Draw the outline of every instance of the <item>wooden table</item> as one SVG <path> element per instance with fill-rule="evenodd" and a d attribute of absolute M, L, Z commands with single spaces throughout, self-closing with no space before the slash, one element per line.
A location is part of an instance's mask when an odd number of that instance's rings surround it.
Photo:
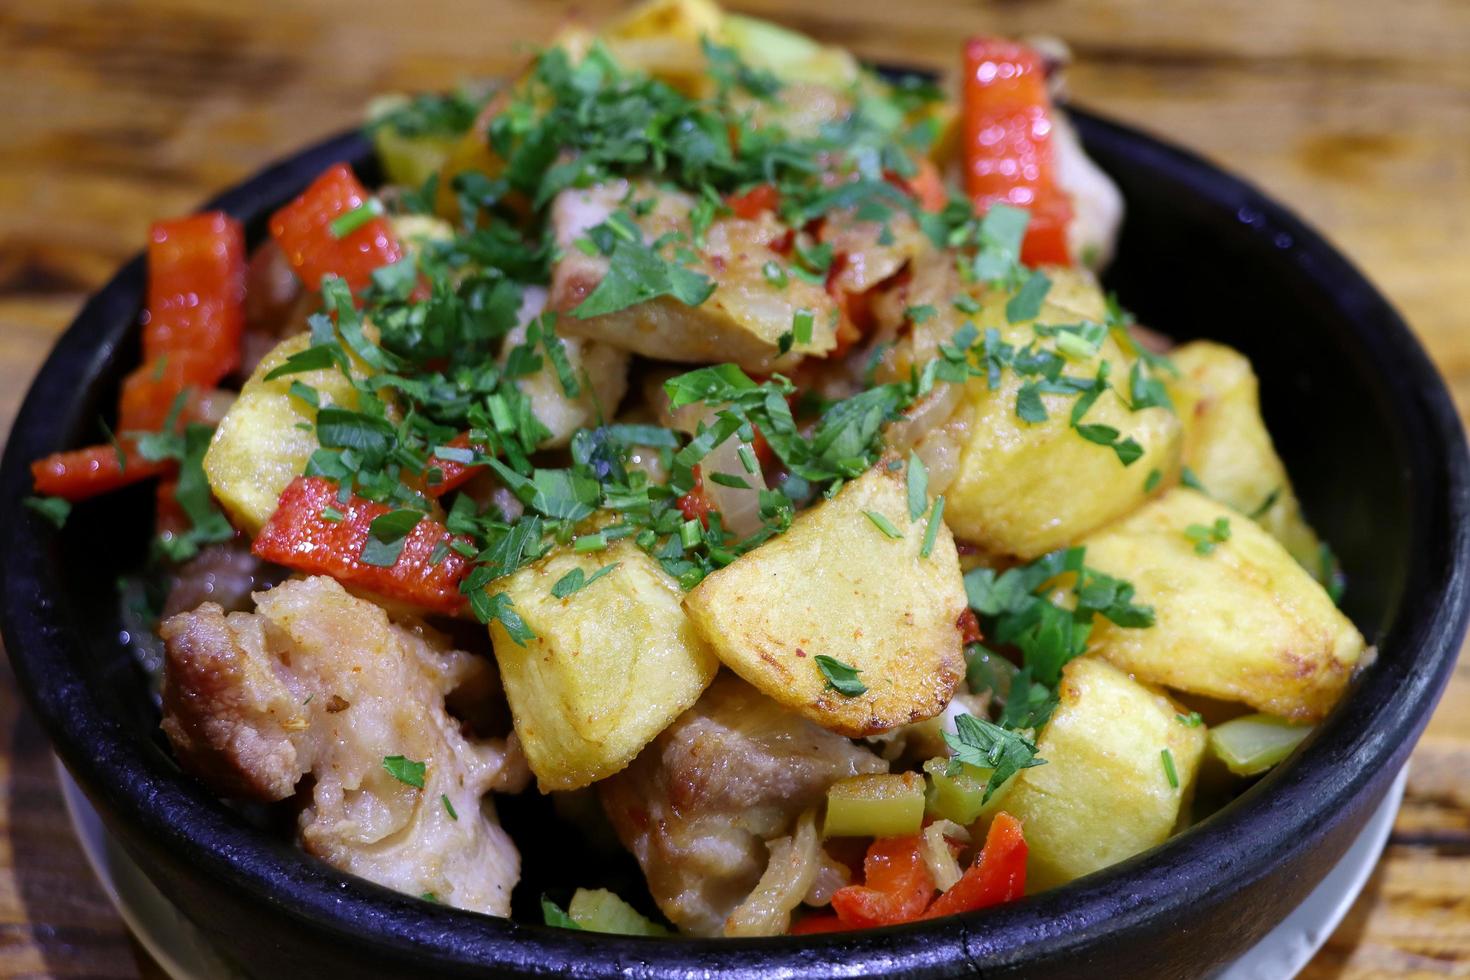
<path fill-rule="evenodd" d="M 0 433 L 6 432 L 33 371 L 86 295 L 142 244 L 150 220 L 188 211 L 205 197 L 308 141 L 355 122 L 367 97 L 386 89 L 446 89 L 462 79 L 501 73 L 521 58 L 522 42 L 545 38 L 574 5 L 542 0 L 351 0 L 227 2 L 223 0 L 17 0 L 0 8 L 0 395 Z M 1192 146 L 1292 203 L 1372 275 L 1418 330 L 1466 410 L 1470 404 L 1470 5 L 1463 0 L 1111 0 L 806 0 L 744 0 L 733 5 L 784 20 L 877 59 L 948 67 L 961 37 L 971 32 L 1052 33 L 1068 39 L 1077 57 L 1072 88 L 1085 103 Z M 1470 667 L 1462 664 L 1412 763 L 1406 799 L 1388 852 L 1352 914 L 1306 972 L 1309 977 L 1470 976 Z M 133 948 L 70 838 L 44 739 L 0 678 L 0 975 L 123 977 L 157 973 Z M 592 20 L 620 4 L 587 0 L 576 5 Z"/>

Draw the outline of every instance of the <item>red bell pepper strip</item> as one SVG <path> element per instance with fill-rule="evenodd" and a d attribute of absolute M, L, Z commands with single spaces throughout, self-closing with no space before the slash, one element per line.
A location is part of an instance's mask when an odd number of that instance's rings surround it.
<path fill-rule="evenodd" d="M 311 289 L 317 289 L 328 274 L 340 276 L 354 292 L 367 285 L 375 269 L 399 261 L 403 252 L 387 221 L 375 215 L 343 231 L 340 238 L 333 229 L 333 222 L 369 204 L 372 197 L 345 163 L 334 165 L 317 178 L 300 196 L 273 215 L 269 224 L 271 232 L 300 278 Z"/>
<path fill-rule="evenodd" d="M 816 913 L 807 915 L 794 924 L 787 932 L 791 935 L 805 935 L 849 931 L 850 927 L 846 926 L 834 913 Z"/>
<path fill-rule="evenodd" d="M 163 354 L 127 375 L 121 389 L 117 427 L 124 432 L 161 430 L 180 392 L 192 389 L 194 401 L 204 390 L 212 387 L 219 380 L 218 363 L 211 353 L 199 351 L 177 351 Z M 188 417 L 187 406 L 180 419 Z"/>
<path fill-rule="evenodd" d="M 932 918 L 971 911 L 1019 899 L 1025 892 L 1027 849 L 1021 822 L 1006 812 L 998 812 L 990 826 L 983 848 L 959 880 L 933 902 L 922 918 Z"/>
<path fill-rule="evenodd" d="M 780 193 L 773 184 L 759 184 L 742 193 L 729 195 L 725 202 L 737 218 L 750 220 L 756 218 L 765 211 L 775 211 L 780 205 Z"/>
<path fill-rule="evenodd" d="M 239 367 L 243 329 L 246 262 L 244 234 L 240 223 L 219 210 L 155 223 L 149 232 L 147 314 L 142 336 L 145 367 L 161 357 L 190 356 L 210 369 L 201 373 L 202 384 L 211 385 Z"/>
<path fill-rule="evenodd" d="M 678 498 L 675 504 L 687 520 L 698 520 L 704 527 L 708 527 L 710 514 L 714 509 L 705 491 L 700 467 L 697 465 L 692 468 L 694 484 L 690 491 Z"/>
<path fill-rule="evenodd" d="M 922 211 L 933 213 L 941 212 L 948 203 L 948 194 L 937 166 L 928 157 L 921 157 L 915 161 L 917 169 L 913 176 L 906 178 L 899 176 L 895 171 L 885 171 L 884 177 L 888 182 L 915 199 Z"/>
<path fill-rule="evenodd" d="M 1040 55 L 1027 46 L 1001 38 L 978 37 L 966 42 L 962 134 L 966 190 L 980 212 L 998 202 L 1030 210 L 1031 216 L 1023 244 L 1021 260 L 1029 265 L 1071 263 L 1066 233 L 1072 217 L 1072 200 L 1056 183 L 1053 147 L 1051 141 L 1053 111 Z"/>
<path fill-rule="evenodd" d="M 437 545 L 453 540 L 444 525 L 428 518 L 421 519 L 404 539 L 401 551 L 393 566 L 381 567 L 360 561 L 374 520 L 392 508 L 356 497 L 340 503 L 337 484 L 319 477 L 297 477 L 281 494 L 277 509 L 254 540 L 252 551 L 258 557 L 305 573 L 329 575 L 343 584 L 435 612 L 453 614 L 463 609 L 466 601 L 458 586 L 470 566 L 466 559 L 451 549 L 435 564 L 431 559 Z M 334 511 L 343 515 L 339 521 L 323 516 Z"/>
<path fill-rule="evenodd" d="M 426 478 L 424 482 L 424 492 L 431 497 L 438 498 L 458 488 L 488 468 L 483 464 L 468 463 L 432 456 L 429 461 L 430 469 L 439 469 L 440 477 L 439 482 L 431 482 Z M 446 446 L 463 449 L 472 449 L 468 433 L 462 433 L 449 442 Z"/>
<path fill-rule="evenodd" d="M 961 634 L 962 643 L 967 646 L 970 644 L 980 642 L 983 638 L 977 615 L 970 609 L 966 609 L 961 613 L 956 622 L 956 626 Z"/>
<path fill-rule="evenodd" d="M 124 437 L 116 447 L 110 444 L 87 447 L 53 454 L 31 464 L 35 493 L 43 495 L 60 497 L 73 502 L 91 498 L 170 471 L 177 465 L 172 460 L 150 461 L 140 456 L 130 441 Z"/>
<path fill-rule="evenodd" d="M 847 885 L 832 894 L 831 905 L 839 920 L 849 928 L 863 928 L 895 924 L 915 919 L 923 914 L 935 892 L 935 884 L 922 853 L 920 837 L 915 835 L 874 840 L 864 860 L 865 885 Z"/>

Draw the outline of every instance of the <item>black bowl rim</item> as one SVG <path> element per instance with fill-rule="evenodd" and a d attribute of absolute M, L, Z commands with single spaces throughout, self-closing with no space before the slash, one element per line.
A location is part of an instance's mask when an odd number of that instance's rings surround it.
<path fill-rule="evenodd" d="M 80 644 L 57 577 L 55 540 L 39 519 L 22 517 L 20 502 L 30 491 L 29 461 L 61 448 L 78 427 L 76 394 L 98 377 L 136 317 L 143 290 L 143 258 L 138 255 L 90 299 L 40 369 L 18 414 L 0 470 L 0 513 L 6 513 L 0 576 L 0 626 L 21 687 L 66 765 L 99 806 L 145 838 L 176 852 L 203 876 L 308 927 L 370 949 L 413 953 L 425 967 L 497 966 L 577 976 L 604 975 L 634 968 L 652 975 L 754 975 L 776 968 L 789 975 L 931 973 L 1055 959 L 1083 952 L 1105 936 L 1142 935 L 1146 923 L 1224 904 L 1230 897 L 1259 882 L 1271 868 L 1321 843 L 1336 815 L 1359 811 L 1377 800 L 1406 758 L 1449 677 L 1470 610 L 1470 460 L 1458 415 L 1442 379 L 1402 319 L 1358 271 L 1301 220 L 1250 185 L 1189 152 L 1128 127 L 1074 107 L 1073 116 L 1088 146 L 1114 147 L 1169 173 L 1212 203 L 1236 207 L 1241 221 L 1290 244 L 1282 254 L 1347 311 L 1353 331 L 1393 383 L 1393 410 L 1410 437 L 1412 511 L 1410 548 L 1423 557 L 1410 571 L 1402 603 L 1381 645 L 1418 650 L 1404 683 L 1371 703 L 1361 693 L 1346 700 L 1296 756 L 1198 829 L 1068 887 L 984 912 L 926 923 L 831 937 L 666 942 L 555 930 L 434 906 L 337 871 L 249 828 L 201 787 L 124 737 L 104 718 L 74 669 L 49 652 Z M 323 141 L 260 172 L 207 203 L 247 219 L 267 214 L 333 161 L 367 165 L 373 151 L 359 133 L 350 132 Z"/>

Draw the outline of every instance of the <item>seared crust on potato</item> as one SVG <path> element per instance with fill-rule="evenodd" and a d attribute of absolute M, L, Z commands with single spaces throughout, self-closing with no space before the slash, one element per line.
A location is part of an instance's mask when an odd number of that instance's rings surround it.
<path fill-rule="evenodd" d="M 583 554 L 561 549 L 491 585 L 492 590 L 505 592 L 535 637 L 522 646 L 512 639 L 497 619 L 490 628 L 516 731 L 542 791 L 577 789 L 617 772 L 677 716 L 697 700 L 720 666 L 680 607 L 680 587 L 650 556 L 625 539 L 605 551 Z M 552 586 L 579 569 L 587 585 L 562 599 L 552 594 Z M 607 564 L 617 567 L 593 581 L 591 577 Z"/>
<path fill-rule="evenodd" d="M 684 598 L 685 609 L 721 661 L 765 694 L 827 728 L 854 737 L 870 735 L 933 716 L 943 710 L 965 670 L 958 620 L 967 607 L 955 545 L 947 528 L 939 527 L 930 557 L 920 557 L 929 515 L 909 521 L 904 468 L 891 469 L 885 460 L 848 484 L 834 498 L 798 515 L 787 532 L 710 575 Z M 816 662 L 817 655 L 827 655 L 857 670 L 866 691 L 852 697 L 832 688 Z M 865 513 L 881 514 L 901 536 L 891 539 Z"/>
<path fill-rule="evenodd" d="M 1053 887 L 1115 863 L 1163 842 L 1174 830 L 1181 811 L 1191 798 L 1195 777 L 1207 739 L 1204 726 L 1190 727 L 1179 718 L 1185 710 L 1156 687 L 1141 684 L 1101 659 L 1086 656 L 1066 666 L 1059 688 L 1059 703 L 1040 737 L 1037 754 L 1046 764 L 1022 770 L 1006 788 L 1001 807 L 1022 821 L 1029 850 L 1028 891 Z M 1162 752 L 1167 749 L 1175 778 L 1171 782 Z"/>
<path fill-rule="evenodd" d="M 1263 712 L 1301 722 L 1320 720 L 1341 696 L 1364 649 L 1364 639 L 1323 590 L 1275 539 L 1246 517 L 1190 489 L 1178 486 L 1125 519 L 1085 539 L 1087 566 L 1133 582 L 1139 602 L 1155 608 L 1156 625 L 1146 629 L 1125 629 L 1100 619 L 1092 634 L 1094 648 L 1115 664 L 1143 680 L 1222 700 L 1244 702 Z M 1219 520 L 1228 521 L 1229 537 L 1202 555 L 1186 532 L 1190 527 L 1209 528 Z"/>

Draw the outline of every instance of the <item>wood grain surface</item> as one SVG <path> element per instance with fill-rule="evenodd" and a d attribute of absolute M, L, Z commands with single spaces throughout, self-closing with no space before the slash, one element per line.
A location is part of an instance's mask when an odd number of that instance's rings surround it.
<path fill-rule="evenodd" d="M 307 142 L 356 122 L 366 98 L 383 90 L 436 89 L 503 72 L 575 9 L 562 2 L 495 0 L 255 0 L 13 0 L 0 5 L 0 433 L 6 433 L 30 377 L 85 296 L 141 245 L 150 220 L 189 211 L 207 196 Z M 872 58 L 948 67 L 961 37 L 977 31 L 1055 34 L 1069 41 L 1077 60 L 1071 86 L 1079 101 L 1195 148 L 1289 202 L 1362 266 L 1406 315 L 1445 373 L 1463 413 L 1470 405 L 1470 8 L 1466 0 L 899 0 L 740 0 L 731 6 L 785 21 Z M 1305 974 L 1309 977 L 1470 976 L 1470 666 L 1462 663 L 1412 762 L 1407 796 L 1389 848 L 1363 897 Z M 70 836 L 44 740 L 15 697 L 7 671 L 0 679 L 0 976 L 156 977 L 111 909 Z M 622 4 L 588 1 L 574 7 L 592 21 Z"/>

